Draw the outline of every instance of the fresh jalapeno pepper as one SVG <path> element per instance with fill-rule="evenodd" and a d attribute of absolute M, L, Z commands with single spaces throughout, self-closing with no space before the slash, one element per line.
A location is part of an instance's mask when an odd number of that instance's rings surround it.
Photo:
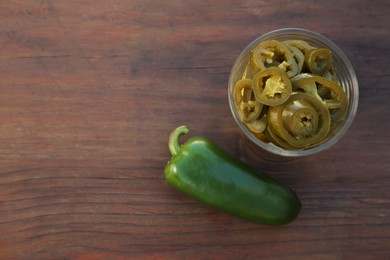
<path fill-rule="evenodd" d="M 320 76 L 304 73 L 306 74 L 300 74 L 292 78 L 293 91 L 294 90 L 302 89 L 305 92 L 313 95 L 325 104 L 325 105 L 330 111 L 332 125 L 338 122 L 344 118 L 347 112 L 348 102 L 347 97 L 344 91 L 339 84 L 334 81 L 325 78 Z"/>
<path fill-rule="evenodd" d="M 267 116 L 269 117 L 268 125 L 273 133 L 284 140 L 291 146 L 298 148 L 306 148 L 321 142 L 326 138 L 330 128 L 330 118 L 329 111 L 322 102 L 312 95 L 304 93 L 295 93 L 285 103 L 279 106 L 269 108 Z"/>
<path fill-rule="evenodd" d="M 207 138 L 203 137 L 192 137 L 180 147 L 179 140 L 180 136 L 189 132 L 188 127 L 182 126 L 175 129 L 171 134 L 169 140 L 169 148 L 172 155 L 173 156 L 164 169 L 164 175 L 167 182 L 173 187 L 183 192 L 193 198 L 210 206 L 240 218 L 264 224 L 273 225 L 283 225 L 288 223 L 295 219 L 299 212 L 301 205 L 300 201 L 296 195 L 291 189 L 256 171 L 252 168 L 228 154 Z"/>
<path fill-rule="evenodd" d="M 242 121 L 246 122 L 250 122 L 256 119 L 260 115 L 263 105 L 256 100 L 253 91 L 253 81 L 250 79 L 242 79 L 236 82 L 234 91 L 234 95 L 235 105 L 238 113 Z"/>
<path fill-rule="evenodd" d="M 263 70 L 255 74 L 253 81 L 253 90 L 257 101 L 263 104 L 270 106 L 276 106 L 281 104 L 285 102 L 289 97 L 291 95 L 292 87 L 290 79 L 285 71 L 279 68 L 275 67 L 271 67 Z"/>
<path fill-rule="evenodd" d="M 275 40 L 270 40 L 262 42 L 257 46 L 256 46 L 252 53 L 251 60 L 253 71 L 257 72 L 262 71 L 270 67 L 278 67 L 282 69 L 287 72 L 288 76 L 291 77 L 298 73 L 298 68 L 295 60 L 290 50 L 286 45 L 279 41 Z"/>

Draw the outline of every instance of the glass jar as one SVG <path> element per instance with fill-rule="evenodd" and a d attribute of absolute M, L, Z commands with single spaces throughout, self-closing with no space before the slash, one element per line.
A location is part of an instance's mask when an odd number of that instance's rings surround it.
<path fill-rule="evenodd" d="M 311 155 L 325 150 L 329 148 L 339 141 L 347 131 L 351 125 L 357 112 L 359 93 L 357 78 L 351 63 L 343 52 L 337 45 L 327 38 L 320 34 L 308 30 L 297 28 L 284 28 L 265 33 L 250 43 L 241 53 L 236 60 L 232 68 L 229 79 L 228 88 L 228 95 L 230 108 L 235 121 L 246 138 L 248 138 L 255 147 L 260 148 L 259 155 L 273 155 L 285 157 L 301 157 Z M 290 150 L 282 148 L 270 142 L 264 142 L 257 138 L 245 125 L 240 119 L 238 112 L 236 110 L 234 102 L 233 91 L 236 83 L 242 76 L 246 67 L 249 63 L 252 50 L 261 42 L 267 40 L 276 40 L 280 41 L 289 40 L 303 40 L 313 46 L 320 48 L 328 48 L 332 53 L 333 62 L 335 75 L 337 75 L 339 83 L 344 90 L 348 100 L 347 114 L 343 120 L 334 131 L 330 132 L 325 141 L 317 146 L 304 149 L 294 150 Z"/>

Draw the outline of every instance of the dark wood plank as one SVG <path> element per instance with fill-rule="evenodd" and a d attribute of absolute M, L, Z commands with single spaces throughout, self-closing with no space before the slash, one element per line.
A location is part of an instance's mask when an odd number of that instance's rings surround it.
<path fill-rule="evenodd" d="M 390 5 L 388 1 L 211 1 L 51 1 L 14 0 L 0 2 L 0 255 L 2 259 L 79 259 L 178 258 L 250 259 L 257 258 L 310 259 L 384 259 L 390 257 L 390 172 L 389 101 Z M 356 120 L 343 140 L 329 150 L 311 157 L 288 161 L 268 161 L 259 157 L 240 133 L 231 116 L 227 101 L 227 81 L 234 60 L 248 43 L 265 32 L 282 27 L 302 27 L 324 34 L 341 47 L 354 65 L 360 83 L 360 103 Z M 191 135 L 206 135 L 231 154 L 293 188 L 303 201 L 302 212 L 292 224 L 278 228 L 252 224 L 221 213 L 198 203 L 170 188 L 163 179 L 163 168 L 170 157 L 167 147 L 168 136 L 171 130 L 182 123 L 191 127 Z"/>

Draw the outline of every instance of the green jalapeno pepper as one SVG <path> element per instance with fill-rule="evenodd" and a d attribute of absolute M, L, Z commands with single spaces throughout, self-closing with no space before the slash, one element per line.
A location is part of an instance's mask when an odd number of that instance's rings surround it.
<path fill-rule="evenodd" d="M 238 217 L 244 219 L 259 223 L 271 225 L 281 225 L 289 223 L 298 215 L 301 205 L 300 201 L 296 195 L 291 189 L 256 171 L 252 168 L 228 154 L 208 139 L 204 137 L 192 137 L 180 147 L 179 137 L 184 134 L 188 134 L 189 130 L 186 126 L 182 126 L 175 129 L 171 134 L 169 140 L 169 148 L 172 155 L 173 156 L 164 169 L 165 180 L 173 187 L 195 199 L 210 206 Z"/>
<path fill-rule="evenodd" d="M 279 68 L 275 67 L 270 67 L 259 72 L 254 76 L 253 83 L 253 90 L 257 101 L 263 104 L 270 106 L 276 106 L 281 104 L 287 100 L 291 94 L 292 88 L 290 79 L 285 71 Z"/>

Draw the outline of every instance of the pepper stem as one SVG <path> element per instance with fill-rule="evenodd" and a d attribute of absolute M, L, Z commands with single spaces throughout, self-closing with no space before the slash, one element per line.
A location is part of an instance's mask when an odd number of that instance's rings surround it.
<path fill-rule="evenodd" d="M 179 139 L 181 135 L 190 133 L 188 127 L 183 125 L 178 127 L 171 132 L 169 139 L 168 146 L 172 156 L 174 156 L 178 154 L 180 150 L 181 146 L 179 143 Z"/>

